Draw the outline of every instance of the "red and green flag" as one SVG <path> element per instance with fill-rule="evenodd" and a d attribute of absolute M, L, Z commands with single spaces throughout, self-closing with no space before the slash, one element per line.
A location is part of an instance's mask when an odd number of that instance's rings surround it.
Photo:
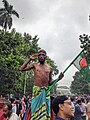
<path fill-rule="evenodd" d="M 82 70 L 80 69 L 87 67 L 87 62 L 85 57 L 81 57 L 81 54 L 73 63 L 73 64 L 78 70 Z"/>

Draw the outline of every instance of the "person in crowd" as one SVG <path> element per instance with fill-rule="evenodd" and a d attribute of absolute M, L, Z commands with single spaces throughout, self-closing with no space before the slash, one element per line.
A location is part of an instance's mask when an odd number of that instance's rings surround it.
<path fill-rule="evenodd" d="M 32 120 L 36 119 L 40 120 L 41 119 L 46 119 L 44 120 L 50 119 L 50 91 L 47 95 L 46 92 L 47 88 L 48 90 L 48 86 L 52 85 L 54 81 L 53 79 L 52 81 L 52 70 L 51 66 L 47 65 L 45 61 L 47 57 L 47 54 L 45 50 L 41 49 L 40 50 L 38 53 L 38 54 L 31 55 L 23 64 L 19 69 L 21 71 L 27 71 L 33 69 L 34 73 L 34 83 L 32 96 L 31 103 L 31 120 L 34 119 Z M 34 62 L 30 62 L 36 59 L 38 58 L 39 63 Z M 63 75 L 62 72 L 59 76 L 59 80 L 62 79 Z"/>
<path fill-rule="evenodd" d="M 16 113 L 17 110 L 16 105 L 16 99 L 15 98 L 11 98 L 9 99 L 12 105 L 12 112 Z"/>
<path fill-rule="evenodd" d="M 24 96 L 21 100 L 22 107 L 22 111 L 21 115 L 22 113 L 22 118 L 24 118 L 26 107 L 26 105 L 24 101 Z"/>
<path fill-rule="evenodd" d="M 3 113 L 3 109 L 4 103 L 3 101 L 0 101 L 0 120 L 8 120 L 4 117 Z"/>
<path fill-rule="evenodd" d="M 50 97 L 51 101 L 51 119 L 49 120 L 54 120 L 55 116 L 56 116 L 52 108 L 52 103 L 53 99 L 57 96 L 55 94 L 51 94 L 51 99 Z"/>
<path fill-rule="evenodd" d="M 74 120 L 82 120 L 82 117 L 83 111 L 80 105 L 81 105 L 81 101 L 82 100 L 78 99 L 75 106 L 75 111 Z"/>
<path fill-rule="evenodd" d="M 86 106 L 85 99 L 83 98 L 81 98 L 81 105 L 80 106 L 83 112 L 82 116 L 81 114 L 83 120 L 86 120 Z"/>
<path fill-rule="evenodd" d="M 61 95 L 63 96 L 58 96 L 53 100 L 52 104 L 52 108 L 54 112 L 56 115 L 55 120 L 67 120 L 72 117 L 74 117 L 74 108 L 71 101 L 66 95 Z"/>
<path fill-rule="evenodd" d="M 75 97 L 73 96 L 71 97 L 70 98 L 70 99 L 74 108 L 74 113 L 75 111 Z M 74 117 L 72 117 L 68 120 L 74 120 Z"/>
<path fill-rule="evenodd" d="M 22 119 L 22 104 L 20 100 L 19 99 L 18 97 L 16 100 L 16 114 L 20 117 L 18 118 Z"/>
<path fill-rule="evenodd" d="M 19 120 L 19 118 L 17 114 L 13 112 L 12 111 L 12 104 L 8 102 L 9 103 L 5 103 L 3 107 L 3 113 L 4 117 L 8 120 Z"/>
<path fill-rule="evenodd" d="M 22 96 L 24 97 L 24 101 L 26 105 L 26 110 L 28 107 L 28 99 L 26 95 Z"/>

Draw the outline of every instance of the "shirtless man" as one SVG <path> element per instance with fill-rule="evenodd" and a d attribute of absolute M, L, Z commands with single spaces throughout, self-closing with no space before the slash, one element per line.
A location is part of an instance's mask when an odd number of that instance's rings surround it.
<path fill-rule="evenodd" d="M 40 50 L 38 54 L 31 55 L 23 64 L 19 69 L 21 71 L 27 71 L 33 69 L 34 73 L 34 86 L 38 88 L 35 88 L 34 91 L 35 92 L 35 90 L 36 89 L 40 92 L 40 90 L 43 91 L 41 89 L 43 86 L 46 92 L 46 88 L 54 82 L 52 79 L 52 68 L 48 65 L 45 63 L 46 57 L 47 59 L 46 51 L 44 50 Z M 38 58 L 39 63 L 35 63 L 35 62 L 28 65 L 27 64 L 32 60 L 36 60 L 34 59 Z M 61 80 L 63 76 L 62 72 L 59 76 L 59 77 Z M 31 105 L 31 111 L 33 107 L 32 106 L 34 105 Z M 33 97 L 36 97 L 36 95 L 33 95 Z M 43 94 L 44 96 L 45 91 Z M 32 101 L 31 104 L 33 103 Z M 33 111 L 35 112 L 34 109 Z M 41 115 L 36 115 L 39 116 Z M 40 118 L 43 119 L 45 118 Z M 34 93 L 32 93 L 34 94 L 36 94 Z M 41 107 L 40 105 L 39 107 Z M 49 114 L 48 112 L 47 114 Z M 40 119 L 39 117 L 38 119 Z M 35 101 L 36 103 L 36 100 Z"/>

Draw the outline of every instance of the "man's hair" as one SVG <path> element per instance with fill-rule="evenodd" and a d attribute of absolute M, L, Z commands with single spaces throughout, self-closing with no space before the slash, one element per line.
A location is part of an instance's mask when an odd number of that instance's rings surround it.
<path fill-rule="evenodd" d="M 9 101 L 10 99 L 11 105 L 15 100 L 15 98 L 10 98 Z"/>
<path fill-rule="evenodd" d="M 83 98 L 81 98 L 81 101 L 85 103 L 85 99 Z"/>
<path fill-rule="evenodd" d="M 41 53 L 45 53 L 45 56 L 47 54 L 45 50 L 44 49 L 40 49 L 38 53 L 43 52 Z"/>
<path fill-rule="evenodd" d="M 63 104 L 65 100 L 68 100 L 68 97 L 64 95 L 60 96 L 57 96 L 52 102 L 52 107 L 55 114 L 56 114 L 56 116 L 59 111 L 59 104 Z"/>
<path fill-rule="evenodd" d="M 80 102 L 81 104 L 81 100 L 79 99 L 75 102 L 79 104 Z"/>

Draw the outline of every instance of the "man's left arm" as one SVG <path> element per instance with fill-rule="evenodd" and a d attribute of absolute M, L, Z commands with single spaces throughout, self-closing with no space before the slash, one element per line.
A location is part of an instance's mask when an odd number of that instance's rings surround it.
<path fill-rule="evenodd" d="M 52 78 L 52 71 L 50 71 L 49 76 L 49 86 L 53 84 L 54 80 Z"/>

